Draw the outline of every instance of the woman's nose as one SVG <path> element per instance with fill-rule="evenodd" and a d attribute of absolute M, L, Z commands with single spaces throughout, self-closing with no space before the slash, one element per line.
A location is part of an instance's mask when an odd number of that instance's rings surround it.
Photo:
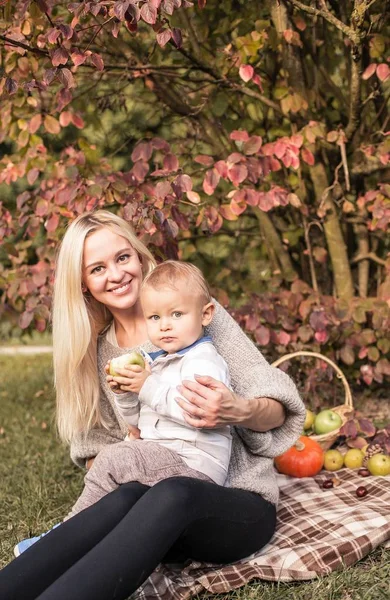
<path fill-rule="evenodd" d="M 116 264 L 114 264 L 109 266 L 108 271 L 108 277 L 110 281 L 121 281 L 123 278 L 124 273 L 123 272 L 120 266 Z"/>

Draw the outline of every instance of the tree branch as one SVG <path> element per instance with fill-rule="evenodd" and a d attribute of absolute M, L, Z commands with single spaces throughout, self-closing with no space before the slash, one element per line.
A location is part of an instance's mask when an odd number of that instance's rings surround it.
<path fill-rule="evenodd" d="M 370 253 L 364 254 L 360 254 L 353 258 L 351 262 L 354 264 L 361 261 L 366 260 L 370 260 L 382 266 L 386 266 L 386 261 L 377 256 L 375 253 L 371 252 Z"/>
<path fill-rule="evenodd" d="M 320 16 L 332 24 L 338 29 L 344 33 L 352 42 L 356 44 L 360 42 L 360 38 L 354 29 L 345 24 L 332 14 L 325 6 L 321 9 L 314 8 L 303 3 L 298 0 L 285 0 L 297 8 L 298 8 L 305 12 L 314 16 Z"/>
<path fill-rule="evenodd" d="M 3 40 L 6 44 L 22 48 L 30 52 L 32 52 L 39 55 L 47 57 L 49 56 L 49 52 L 36 48 L 32 47 L 24 43 L 2 35 L 0 35 L 0 40 Z"/>

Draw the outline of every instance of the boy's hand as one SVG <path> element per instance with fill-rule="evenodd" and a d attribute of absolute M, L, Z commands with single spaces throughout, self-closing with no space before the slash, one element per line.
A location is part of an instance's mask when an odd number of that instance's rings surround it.
<path fill-rule="evenodd" d="M 144 383 L 151 373 L 149 365 L 147 364 L 144 369 L 137 365 L 130 365 L 122 369 L 117 369 L 118 375 L 114 377 L 110 375 L 107 375 L 107 380 L 108 384 L 115 393 L 121 393 L 130 392 L 139 393 Z M 106 371 L 107 373 L 107 366 Z"/>

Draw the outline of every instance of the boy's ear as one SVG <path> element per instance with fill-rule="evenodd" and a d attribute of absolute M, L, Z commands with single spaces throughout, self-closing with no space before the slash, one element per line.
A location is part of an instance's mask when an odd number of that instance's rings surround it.
<path fill-rule="evenodd" d="M 203 306 L 202 313 L 202 326 L 206 326 L 209 325 L 214 315 L 215 309 L 215 305 L 211 302 Z"/>

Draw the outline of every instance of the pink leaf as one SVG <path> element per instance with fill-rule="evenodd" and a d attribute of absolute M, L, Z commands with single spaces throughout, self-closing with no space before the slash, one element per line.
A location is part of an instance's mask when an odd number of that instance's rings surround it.
<path fill-rule="evenodd" d="M 180 29 L 176 28 L 172 28 L 171 32 L 172 34 L 172 38 L 177 48 L 181 48 L 182 46 L 182 34 Z"/>
<path fill-rule="evenodd" d="M 315 160 L 314 156 L 312 152 L 306 148 L 302 148 L 301 153 L 302 158 L 304 162 L 305 162 L 309 165 L 312 166 L 315 164 Z"/>
<path fill-rule="evenodd" d="M 90 58 L 91 62 L 98 70 L 99 71 L 103 71 L 104 69 L 104 62 L 100 54 L 94 53 L 92 53 Z"/>
<path fill-rule="evenodd" d="M 214 193 L 214 191 L 218 184 L 220 179 L 220 175 L 216 169 L 211 169 L 206 172 L 205 180 L 204 178 L 203 185 L 203 189 L 206 194 L 210 196 Z"/>
<path fill-rule="evenodd" d="M 240 165 L 233 165 L 228 171 L 228 177 L 232 183 L 236 186 L 237 186 L 241 183 L 246 179 L 248 175 L 248 171 L 246 166 L 242 164 Z"/>
<path fill-rule="evenodd" d="M 251 80 L 254 74 L 254 70 L 252 66 L 244 64 L 240 66 L 239 70 L 239 74 L 241 78 L 244 82 L 247 82 Z"/>
<path fill-rule="evenodd" d="M 387 80 L 390 76 L 390 68 L 387 64 L 383 63 L 377 66 L 376 73 L 379 80 L 383 82 Z"/>
<path fill-rule="evenodd" d="M 171 31 L 168 29 L 164 29 L 156 35 L 157 43 L 158 43 L 160 47 L 164 47 L 169 41 L 171 38 Z"/>
<path fill-rule="evenodd" d="M 371 63 L 365 70 L 362 75 L 362 79 L 365 80 L 369 79 L 375 72 L 377 68 L 377 64 L 375 63 Z"/>
<path fill-rule="evenodd" d="M 30 134 L 34 134 L 38 130 L 42 123 L 42 118 L 41 114 L 36 114 L 31 118 L 28 129 L 29 129 Z"/>
<path fill-rule="evenodd" d="M 267 346 L 270 341 L 270 330 L 266 327 L 262 325 L 256 329 L 254 335 L 255 338 L 257 343 L 262 346 Z"/>
<path fill-rule="evenodd" d="M 65 89 L 70 89 L 75 87 L 76 85 L 72 74 L 70 70 L 66 68 L 62 68 L 64 69 L 59 69 L 58 77 Z"/>
<path fill-rule="evenodd" d="M 47 39 L 50 44 L 55 44 L 56 40 L 57 40 L 60 34 L 60 32 L 59 30 L 55 28 L 51 28 L 47 34 Z"/>
<path fill-rule="evenodd" d="M 245 142 L 249 139 L 249 135 L 247 131 L 241 130 L 233 130 L 230 134 L 230 139 L 237 141 L 240 141 Z"/>
<path fill-rule="evenodd" d="M 179 166 L 179 162 L 177 157 L 174 154 L 170 153 L 164 157 L 163 164 L 163 168 L 167 171 L 173 172 L 178 170 Z"/>
<path fill-rule="evenodd" d="M 252 155 L 257 153 L 261 147 L 262 143 L 262 138 L 259 136 L 251 136 L 243 145 L 242 150 L 244 154 L 248 155 Z"/>
<path fill-rule="evenodd" d="M 122 22 L 125 18 L 125 14 L 128 8 L 130 3 L 129 0 L 120 0 L 116 2 L 115 2 L 113 10 L 114 10 L 114 15 Z"/>
<path fill-rule="evenodd" d="M 201 164 L 205 166 L 210 166 L 214 163 L 214 159 L 210 156 L 204 155 L 197 155 L 194 159 L 195 162 Z"/>
<path fill-rule="evenodd" d="M 19 319 L 19 327 L 22 329 L 26 329 L 30 324 L 33 318 L 34 314 L 33 312 L 26 311 L 21 314 L 21 315 Z"/>
<path fill-rule="evenodd" d="M 239 218 L 238 217 L 232 210 L 230 206 L 231 205 L 221 205 L 219 208 L 220 213 L 223 217 L 225 219 L 231 221 L 235 221 Z"/>
<path fill-rule="evenodd" d="M 53 66 L 57 67 L 57 66 L 66 64 L 68 59 L 68 52 L 62 47 L 60 47 L 50 51 L 50 55 Z"/>
<path fill-rule="evenodd" d="M 72 115 L 72 121 L 73 125 L 79 129 L 85 128 L 84 127 L 84 122 L 82 118 L 79 114 L 76 113 Z"/>
<path fill-rule="evenodd" d="M 29 185 L 33 185 L 39 175 L 39 170 L 36 168 L 32 168 L 27 174 L 27 180 L 29 184 Z"/>
<path fill-rule="evenodd" d="M 142 6 L 140 10 L 141 17 L 146 23 L 151 24 L 155 24 L 157 19 L 157 11 L 156 7 L 151 4 L 150 2 L 145 2 Z"/>
<path fill-rule="evenodd" d="M 278 335 L 278 340 L 279 344 L 283 345 L 287 345 L 290 341 L 291 339 L 291 335 L 284 331 L 281 331 Z"/>
<path fill-rule="evenodd" d="M 59 215 L 54 213 L 51 216 L 45 223 L 45 227 L 48 232 L 50 233 L 54 232 L 57 228 L 59 223 Z"/>

